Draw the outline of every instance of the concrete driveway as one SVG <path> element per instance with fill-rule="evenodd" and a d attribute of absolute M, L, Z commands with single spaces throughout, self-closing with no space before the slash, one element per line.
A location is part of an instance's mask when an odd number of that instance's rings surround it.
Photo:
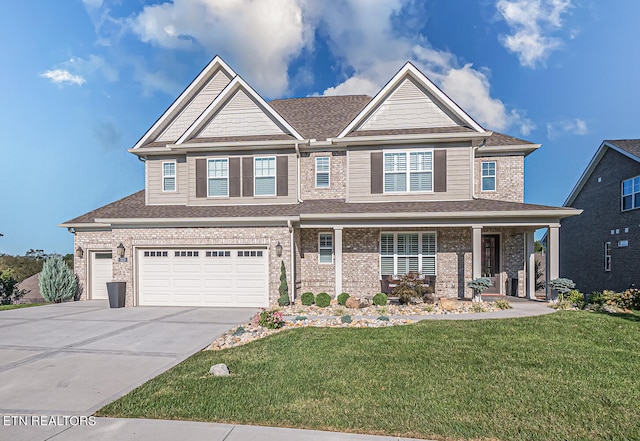
<path fill-rule="evenodd" d="M 110 309 L 107 301 L 84 301 L 5 311 L 0 311 L 0 415 L 64 415 L 75 416 L 90 415 L 98 409 L 173 366 L 205 347 L 225 331 L 248 320 L 258 310 L 249 308 L 143 307 Z"/>

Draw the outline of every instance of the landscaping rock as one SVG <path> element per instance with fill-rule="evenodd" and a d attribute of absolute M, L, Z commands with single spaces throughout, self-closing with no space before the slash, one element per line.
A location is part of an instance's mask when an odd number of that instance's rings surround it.
<path fill-rule="evenodd" d="M 440 299 L 438 305 L 443 309 L 447 311 L 453 311 L 457 309 L 458 307 L 458 302 L 456 299 L 444 298 Z"/>
<path fill-rule="evenodd" d="M 360 299 L 360 300 L 357 308 L 364 308 L 368 307 L 372 305 L 372 301 L 371 300 L 367 298 Z"/>
<path fill-rule="evenodd" d="M 346 302 L 345 305 L 347 308 L 358 308 L 362 307 L 360 305 L 361 300 L 357 298 L 352 296 L 353 297 L 349 297 Z"/>
<path fill-rule="evenodd" d="M 220 364 L 213 365 L 210 369 L 209 373 L 215 376 L 229 376 L 230 374 L 228 367 L 224 363 L 220 363 Z"/>

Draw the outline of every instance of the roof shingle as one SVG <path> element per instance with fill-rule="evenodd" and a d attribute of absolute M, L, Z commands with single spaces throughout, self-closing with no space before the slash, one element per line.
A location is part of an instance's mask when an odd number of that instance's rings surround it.
<path fill-rule="evenodd" d="M 640 139 L 627 139 L 625 140 L 605 140 L 605 142 L 612 144 L 621 149 L 622 149 L 635 156 L 640 157 Z"/>

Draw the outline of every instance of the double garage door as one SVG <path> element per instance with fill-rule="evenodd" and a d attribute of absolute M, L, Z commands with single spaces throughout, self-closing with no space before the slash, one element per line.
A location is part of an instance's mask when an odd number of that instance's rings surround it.
<path fill-rule="evenodd" d="M 137 250 L 138 274 L 138 297 L 140 305 L 212 306 L 268 307 L 268 266 L 266 249 L 239 249 L 154 248 Z"/>

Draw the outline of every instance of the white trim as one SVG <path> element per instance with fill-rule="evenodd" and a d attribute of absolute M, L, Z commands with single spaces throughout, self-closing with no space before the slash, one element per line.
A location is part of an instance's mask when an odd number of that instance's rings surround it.
<path fill-rule="evenodd" d="M 254 156 L 253 161 L 253 193 L 254 197 L 272 197 L 277 196 L 277 160 L 276 156 Z M 273 159 L 274 163 L 274 176 L 260 176 L 262 177 L 266 177 L 270 178 L 273 177 L 274 185 L 274 190 L 273 194 L 264 194 L 258 195 L 256 192 L 256 182 L 257 178 L 256 171 L 256 163 L 258 159 L 264 160 L 265 159 Z"/>
<path fill-rule="evenodd" d="M 380 279 L 382 276 L 382 241 L 381 239 L 383 234 L 388 234 L 393 235 L 393 257 L 394 275 L 398 275 L 398 257 L 413 256 L 411 255 L 403 255 L 399 256 L 398 251 L 398 234 L 418 234 L 418 274 L 424 274 L 423 257 L 434 257 L 434 276 L 437 277 L 438 271 L 438 236 L 436 230 L 430 230 L 426 231 L 422 230 L 401 231 L 393 230 L 384 230 L 379 233 L 379 248 L 378 252 L 379 260 L 378 270 Z M 433 234 L 435 243 L 435 252 L 433 255 L 429 254 L 425 255 L 423 252 L 423 234 Z"/>
<path fill-rule="evenodd" d="M 331 156 L 316 156 L 314 160 L 315 170 L 315 189 L 330 189 L 331 173 Z M 325 172 L 319 172 L 323 174 L 326 173 L 327 175 L 327 186 L 318 186 L 318 173 L 319 175 L 318 166 L 318 159 L 326 159 L 328 162 L 328 170 Z"/>
<path fill-rule="evenodd" d="M 611 246 L 611 242 L 605 242 L 604 245 L 604 271 L 607 272 L 611 272 L 612 263 Z M 608 246 L 608 251 L 607 248 L 607 244 Z"/>
<path fill-rule="evenodd" d="M 162 192 L 178 192 L 177 167 L 177 161 L 162 161 Z M 166 178 L 174 178 L 174 190 L 166 190 L 166 186 L 165 181 Z M 174 168 L 174 175 L 165 175 L 165 164 L 173 164 Z"/>
<path fill-rule="evenodd" d="M 421 134 L 386 135 L 364 136 L 359 136 L 340 138 L 330 138 L 331 143 L 335 145 L 346 145 L 350 146 L 363 145 L 369 146 L 382 144 L 386 145 L 427 142 L 449 142 L 463 140 L 485 139 L 494 134 L 490 130 L 482 133 L 474 132 L 458 132 L 447 134 L 437 133 Z"/>
<path fill-rule="evenodd" d="M 640 191 L 634 191 L 635 183 L 633 182 L 637 179 L 640 179 L 640 175 L 620 181 L 620 204 L 621 212 L 626 212 L 634 210 L 640 208 L 640 204 L 636 206 L 635 199 L 636 201 L 636 195 L 640 195 Z M 624 194 L 624 183 L 631 180 L 631 193 L 627 195 Z M 624 197 L 631 197 L 631 208 L 624 209 Z"/>
<path fill-rule="evenodd" d="M 397 150 L 383 150 L 383 194 L 401 195 L 408 194 L 427 194 L 434 193 L 434 149 L 414 148 L 415 149 Z M 387 173 L 396 174 L 400 174 L 404 172 L 387 172 L 385 167 L 386 161 L 386 154 L 404 154 L 406 159 L 406 170 L 404 171 L 406 180 L 405 183 L 405 191 L 386 191 L 386 177 Z M 411 153 L 431 153 L 431 171 L 417 171 L 411 172 Z M 412 173 L 431 173 L 431 190 L 421 190 L 411 191 L 410 186 L 410 177 Z"/>
<path fill-rule="evenodd" d="M 334 264 L 334 234 L 335 233 L 331 232 L 322 231 L 318 233 L 318 264 L 323 265 L 330 265 Z M 325 247 L 321 247 L 321 235 L 330 236 L 331 238 L 331 262 L 321 262 L 321 250 L 323 249 L 325 250 L 329 248 Z"/>
<path fill-rule="evenodd" d="M 495 193 L 497 190 L 497 161 L 481 161 L 481 165 L 480 170 L 481 175 L 480 176 L 481 192 L 490 192 Z M 489 178 L 493 178 L 494 182 L 494 186 L 493 190 L 488 190 L 484 188 L 484 172 L 483 165 L 486 164 L 490 164 L 493 163 L 494 165 L 494 170 L 493 168 L 494 173 L 493 176 L 486 176 Z"/>
<path fill-rule="evenodd" d="M 441 104 L 448 110 L 467 125 L 478 132 L 485 132 L 485 129 L 482 127 L 465 112 L 411 63 L 407 62 L 396 74 L 356 117 L 347 126 L 338 136 L 338 138 L 343 138 L 362 124 L 372 112 L 380 106 L 388 97 L 402 82 L 406 78 L 410 76 L 421 86 L 425 88 Z"/>
<path fill-rule="evenodd" d="M 229 198 L 229 157 L 225 158 L 208 158 L 206 163 L 207 167 L 207 198 Z M 215 178 L 217 177 L 209 177 L 209 163 L 212 161 L 222 161 L 226 162 L 227 166 L 227 170 L 226 183 L 227 181 L 226 190 L 226 195 L 210 195 L 210 179 L 222 179 L 221 177 Z"/>

